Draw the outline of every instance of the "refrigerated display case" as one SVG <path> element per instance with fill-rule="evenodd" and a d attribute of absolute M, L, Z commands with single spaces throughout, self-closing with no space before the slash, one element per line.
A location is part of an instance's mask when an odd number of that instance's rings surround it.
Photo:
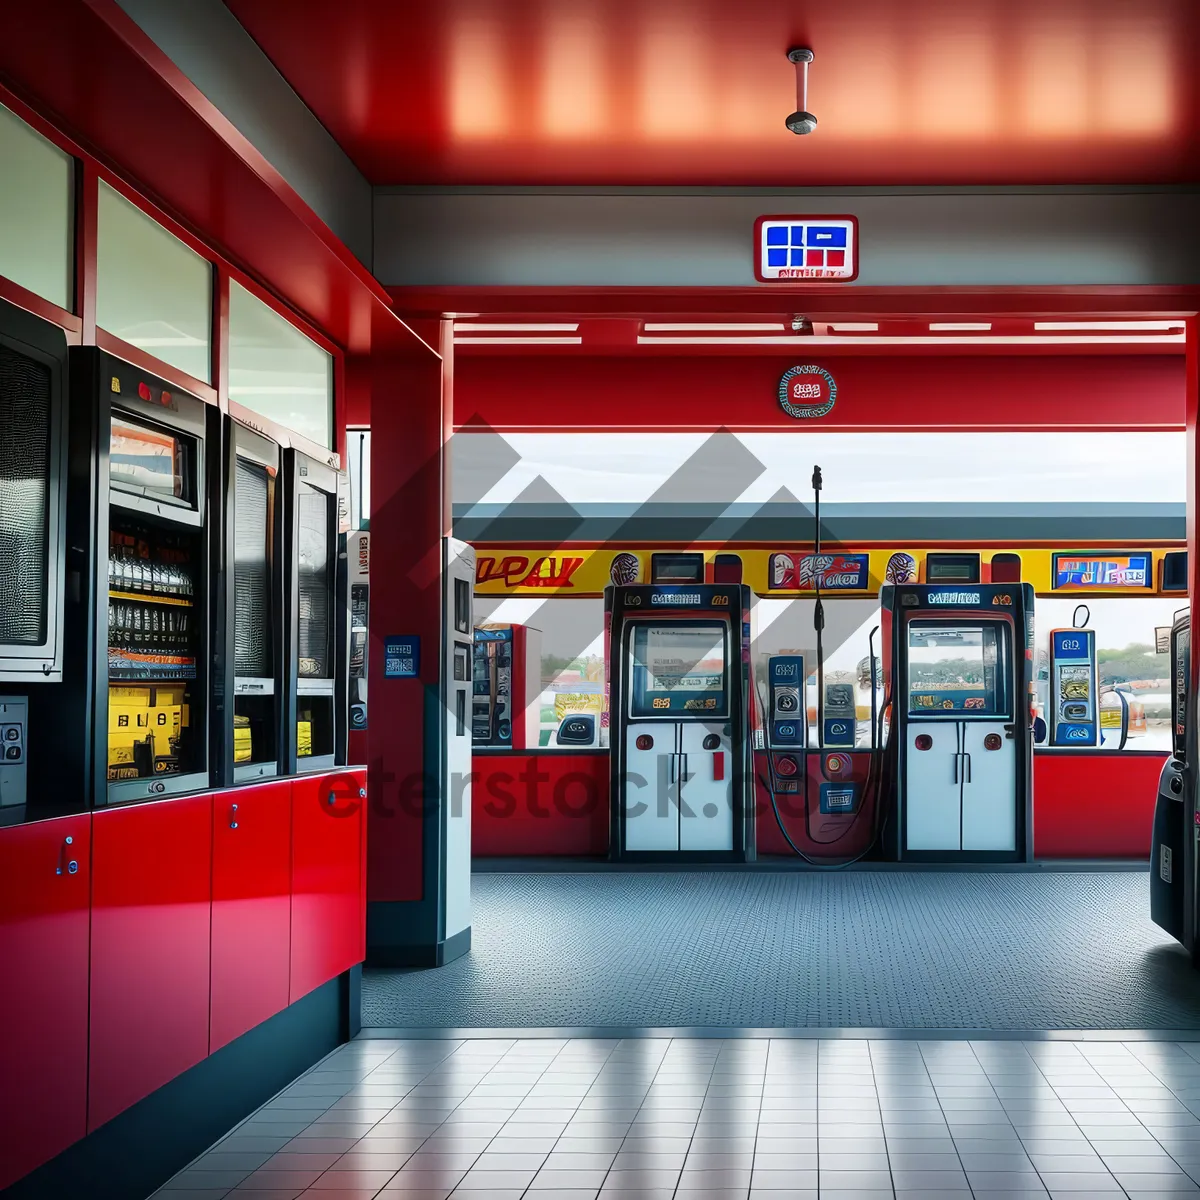
<path fill-rule="evenodd" d="M 281 704 L 283 652 L 281 630 L 284 603 L 281 469 L 286 433 L 231 401 L 225 439 L 225 549 L 221 593 L 227 619 L 217 627 L 224 633 L 223 648 L 230 694 L 221 696 L 223 779 L 239 784 L 278 776 L 285 739 Z"/>
<path fill-rule="evenodd" d="M 65 393 L 67 346 L 62 330 L 0 300 L 0 681 L 58 682 L 62 678 L 64 554 L 62 550 L 65 503 Z"/>
<path fill-rule="evenodd" d="M 212 481 L 209 476 L 217 456 L 209 451 L 220 443 L 220 416 L 215 406 L 113 356 L 90 348 L 75 351 L 72 386 L 77 396 L 73 457 L 81 452 L 86 430 L 75 427 L 90 419 L 95 542 L 93 796 L 96 804 L 115 803 L 204 789 L 210 783 L 208 731 L 208 619 Z"/>
<path fill-rule="evenodd" d="M 285 479 L 288 495 L 284 529 L 288 555 L 286 570 L 289 603 L 287 671 L 288 685 L 286 725 L 291 772 L 321 771 L 346 762 L 347 734 L 347 663 L 349 647 L 346 552 L 340 511 L 344 503 L 344 477 L 338 468 L 338 457 L 293 437 L 291 448 L 285 452 Z"/>

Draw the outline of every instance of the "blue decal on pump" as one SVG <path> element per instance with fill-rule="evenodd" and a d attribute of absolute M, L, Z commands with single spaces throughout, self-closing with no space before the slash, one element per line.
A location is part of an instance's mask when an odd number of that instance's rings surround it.
<path fill-rule="evenodd" d="M 415 636 L 385 637 L 384 654 L 384 678 L 415 678 L 419 675 L 420 659 L 420 636 Z"/>
<path fill-rule="evenodd" d="M 1057 745 L 1089 745 L 1094 744 L 1095 735 L 1094 726 L 1090 724 L 1058 724 L 1055 730 L 1055 740 Z"/>
<path fill-rule="evenodd" d="M 858 808 L 861 785 L 857 783 L 839 783 L 821 782 L 819 792 L 819 811 L 823 814 L 854 814 Z"/>
<path fill-rule="evenodd" d="M 1087 660 L 1090 656 L 1091 640 L 1094 635 L 1091 630 L 1064 630 L 1055 632 L 1054 639 L 1054 656 L 1059 659 L 1074 659 Z"/>

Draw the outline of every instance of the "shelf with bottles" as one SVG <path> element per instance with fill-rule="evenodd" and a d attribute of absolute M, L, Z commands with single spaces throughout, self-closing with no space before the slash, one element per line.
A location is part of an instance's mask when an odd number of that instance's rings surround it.
<path fill-rule="evenodd" d="M 192 556 L 193 535 L 185 533 L 170 533 L 124 521 L 111 527 L 108 566 L 108 590 L 111 596 L 147 602 L 188 606 L 194 603 L 196 589 Z"/>

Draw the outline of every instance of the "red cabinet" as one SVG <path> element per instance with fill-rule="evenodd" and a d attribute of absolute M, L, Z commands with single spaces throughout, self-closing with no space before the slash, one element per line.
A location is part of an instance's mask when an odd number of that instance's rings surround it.
<path fill-rule="evenodd" d="M 91 874 L 91 817 L 86 815 L 0 829 L 0 1011 L 0 1191 L 83 1136 L 87 1121 L 89 885 Z"/>
<path fill-rule="evenodd" d="M 202 1060 L 208 1054 L 213 795 L 206 794 L 95 812 L 93 819 L 93 862 L 89 1100 L 88 1127 L 92 1130 Z"/>
<path fill-rule="evenodd" d="M 364 942 L 362 898 L 362 842 L 365 800 L 360 794 L 366 787 L 362 772 L 346 772 L 309 779 L 295 779 L 292 784 L 293 826 L 292 877 L 291 966 L 290 997 L 293 1001 L 364 959 Z"/>
<path fill-rule="evenodd" d="M 211 938 L 211 1032 L 209 1050 L 213 1052 L 286 1007 L 289 1000 L 290 894 L 291 872 L 291 782 L 284 781 L 214 794 L 213 801 L 212 925 Z"/>

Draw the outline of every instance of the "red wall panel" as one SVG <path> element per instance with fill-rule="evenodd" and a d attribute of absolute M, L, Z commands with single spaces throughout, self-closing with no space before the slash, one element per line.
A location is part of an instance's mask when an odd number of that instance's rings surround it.
<path fill-rule="evenodd" d="M 820 814 L 819 809 L 820 785 L 824 781 L 819 754 L 807 755 L 809 783 L 807 822 L 805 818 L 805 798 L 803 793 L 777 795 L 780 816 L 789 836 L 803 852 L 818 861 L 838 862 L 862 853 L 871 844 L 875 830 L 876 783 L 872 779 L 870 789 L 865 788 L 858 814 Z M 765 783 L 767 767 L 766 753 L 755 753 L 756 834 L 759 855 L 795 856 L 783 836 L 772 808 L 770 796 Z M 847 779 L 866 783 L 870 755 L 855 752 L 851 757 L 853 766 Z"/>
<path fill-rule="evenodd" d="M 672 358 L 460 356 L 456 364 L 454 406 L 455 427 L 482 423 L 494 429 L 613 430 L 686 429 L 751 431 L 798 427 L 777 403 L 781 375 L 796 362 L 814 362 L 830 370 L 838 386 L 835 409 L 813 425 L 813 430 L 1025 428 L 1085 429 L 1184 428 L 1185 360 L 1182 355 L 1081 356 L 894 356 L 826 357 L 797 348 L 788 358 L 707 356 L 700 361 Z"/>
<path fill-rule="evenodd" d="M 602 856 L 608 854 L 609 762 L 607 755 L 523 754 L 479 755 L 473 757 L 472 846 L 474 857 L 525 856 Z M 1166 755 L 1095 753 L 1036 753 L 1034 759 L 1034 815 L 1035 857 L 1148 859 L 1158 776 Z M 858 820 L 817 813 L 821 775 L 816 755 L 809 757 L 812 840 L 808 835 L 799 798 L 779 796 L 784 826 L 800 848 L 818 858 L 842 858 L 859 853 L 873 833 L 873 813 L 864 809 Z M 791 856 L 772 811 L 766 787 L 756 778 L 758 853 Z M 853 778 L 865 779 L 866 755 L 856 754 Z M 755 754 L 758 777 L 765 771 L 764 755 Z"/>
<path fill-rule="evenodd" d="M 1034 849 L 1036 858 L 1102 858 L 1149 859 L 1158 779 L 1167 755 L 1151 753 L 1117 755 L 1101 752 L 1034 753 Z"/>
<path fill-rule="evenodd" d="M 600 856 L 608 854 L 609 828 L 609 757 L 605 754 L 511 754 L 475 755 L 472 760 L 472 852 L 474 856 Z"/>
<path fill-rule="evenodd" d="M 289 994 L 291 902 L 291 783 L 287 780 L 220 793 L 213 796 L 213 829 L 210 1053 L 288 1006 Z"/>
<path fill-rule="evenodd" d="M 0 1017 L 0 1191 L 83 1136 L 87 1122 L 89 899 L 91 876 L 91 817 L 86 815 L 0 829 Z"/>
<path fill-rule="evenodd" d="M 365 789 L 365 774 L 349 771 L 339 774 L 292 781 L 292 884 L 290 998 L 292 1002 L 363 960 L 362 836 L 365 802 L 359 791 Z"/>
<path fill-rule="evenodd" d="M 212 796 L 207 794 L 96 812 L 93 818 L 93 864 L 89 1099 L 89 1130 L 94 1129 L 207 1056 L 209 1041 L 210 928 L 212 865 Z"/>

